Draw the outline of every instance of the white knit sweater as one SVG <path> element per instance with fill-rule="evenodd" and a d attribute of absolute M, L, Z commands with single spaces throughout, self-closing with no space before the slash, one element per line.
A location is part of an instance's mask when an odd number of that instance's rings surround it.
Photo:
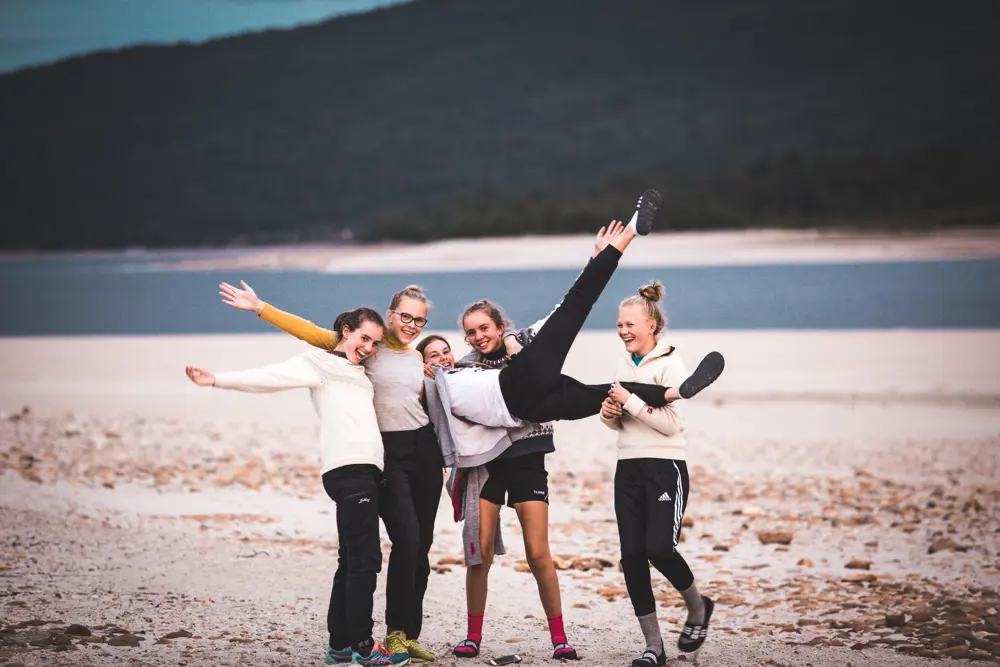
<path fill-rule="evenodd" d="M 649 458 L 686 460 L 686 440 L 683 434 L 685 427 L 684 421 L 675 401 L 662 408 L 650 408 L 638 396 L 632 395 L 623 407 L 623 414 L 620 418 L 606 419 L 602 414 L 601 421 L 608 427 L 619 431 L 618 444 L 618 459 Z M 666 387 L 679 387 L 689 374 L 683 362 L 672 347 L 662 338 L 653 350 L 636 366 L 628 352 L 618 362 L 614 377 L 616 381 L 631 381 L 656 384 Z"/>
<path fill-rule="evenodd" d="M 323 350 L 311 350 L 286 361 L 257 369 L 216 374 L 216 387 L 251 392 L 271 392 L 299 388 L 308 388 L 320 422 L 319 435 L 323 473 L 338 467 L 355 464 L 371 464 L 383 469 L 384 450 L 373 404 L 373 387 L 362 366 L 349 363 L 346 359 Z"/>

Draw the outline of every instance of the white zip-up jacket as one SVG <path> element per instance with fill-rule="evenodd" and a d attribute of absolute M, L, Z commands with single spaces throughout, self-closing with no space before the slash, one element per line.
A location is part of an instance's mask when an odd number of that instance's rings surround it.
<path fill-rule="evenodd" d="M 362 366 L 349 363 L 345 358 L 320 350 L 311 350 L 286 361 L 261 368 L 216 374 L 216 387 L 251 392 L 271 392 L 299 388 L 308 388 L 320 421 L 319 436 L 322 460 L 322 472 L 352 464 L 371 464 L 383 469 L 384 451 L 373 402 L 373 386 Z"/>
<path fill-rule="evenodd" d="M 662 408 L 651 408 L 637 396 L 632 395 L 623 407 L 621 418 L 607 419 L 601 414 L 601 421 L 608 427 L 619 431 L 618 444 L 618 459 L 653 458 L 679 460 L 686 460 L 685 423 L 675 401 Z M 673 347 L 662 338 L 653 350 L 636 365 L 627 351 L 617 365 L 614 377 L 616 381 L 631 381 L 656 384 L 666 387 L 678 387 L 690 375 Z"/>

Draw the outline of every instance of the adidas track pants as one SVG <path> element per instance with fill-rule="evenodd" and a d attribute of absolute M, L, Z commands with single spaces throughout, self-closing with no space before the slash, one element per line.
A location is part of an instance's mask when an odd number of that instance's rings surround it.
<path fill-rule="evenodd" d="M 623 573 L 636 616 L 643 616 L 656 610 L 649 569 L 650 562 L 679 592 L 688 589 L 695 580 L 685 560 L 676 550 L 679 541 L 683 516 L 689 493 L 689 478 L 686 462 L 677 460 L 644 458 L 618 460 L 615 478 L 615 505 L 621 548 Z"/>

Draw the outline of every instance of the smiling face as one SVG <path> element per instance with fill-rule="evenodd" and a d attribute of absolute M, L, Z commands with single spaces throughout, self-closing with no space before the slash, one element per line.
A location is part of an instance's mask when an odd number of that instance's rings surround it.
<path fill-rule="evenodd" d="M 405 345 L 412 343 L 420 334 L 427 321 L 428 308 L 426 303 L 411 298 L 402 298 L 397 306 L 388 313 L 387 322 L 395 338 Z"/>
<path fill-rule="evenodd" d="M 341 330 L 342 341 L 338 348 L 345 354 L 348 361 L 353 364 L 358 364 L 375 353 L 384 335 L 384 328 L 375 322 L 366 320 L 362 322 L 358 328 L 351 332 L 345 325 Z"/>
<path fill-rule="evenodd" d="M 618 335 L 624 343 L 627 351 L 635 355 L 645 355 L 652 351 L 656 344 L 654 333 L 657 327 L 656 321 L 647 315 L 644 309 L 637 305 L 624 305 L 619 310 L 617 328 Z"/>
<path fill-rule="evenodd" d="M 435 365 L 439 365 L 448 368 L 455 368 L 455 358 L 448 343 L 443 340 L 436 339 L 427 344 L 424 348 L 423 353 L 423 357 L 424 363 Z"/>
<path fill-rule="evenodd" d="M 502 337 L 504 330 L 502 324 L 498 325 L 488 313 L 480 310 L 467 313 L 463 319 L 463 329 L 466 340 L 472 347 L 481 353 L 487 354 L 497 351 L 502 345 Z"/>

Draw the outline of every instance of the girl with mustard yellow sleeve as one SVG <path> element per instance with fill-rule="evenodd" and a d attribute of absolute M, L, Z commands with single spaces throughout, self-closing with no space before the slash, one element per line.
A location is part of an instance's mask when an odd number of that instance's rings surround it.
<path fill-rule="evenodd" d="M 425 326 L 431 305 L 419 286 L 411 285 L 393 295 L 387 312 L 385 335 L 378 353 L 361 362 L 374 388 L 374 407 L 386 455 L 379 504 L 380 514 L 392 544 L 387 573 L 385 618 L 388 633 L 383 643 L 389 651 L 406 651 L 413 660 L 434 661 L 435 655 L 420 645 L 424 598 L 430 572 L 428 554 L 434 538 L 434 525 L 443 486 L 443 456 L 421 399 L 424 375 L 424 365 L 420 353 L 409 347 Z M 244 281 L 241 289 L 226 283 L 220 285 L 223 302 L 238 309 L 256 312 L 264 320 L 317 348 L 332 349 L 339 341 L 337 333 L 264 303 Z"/>

